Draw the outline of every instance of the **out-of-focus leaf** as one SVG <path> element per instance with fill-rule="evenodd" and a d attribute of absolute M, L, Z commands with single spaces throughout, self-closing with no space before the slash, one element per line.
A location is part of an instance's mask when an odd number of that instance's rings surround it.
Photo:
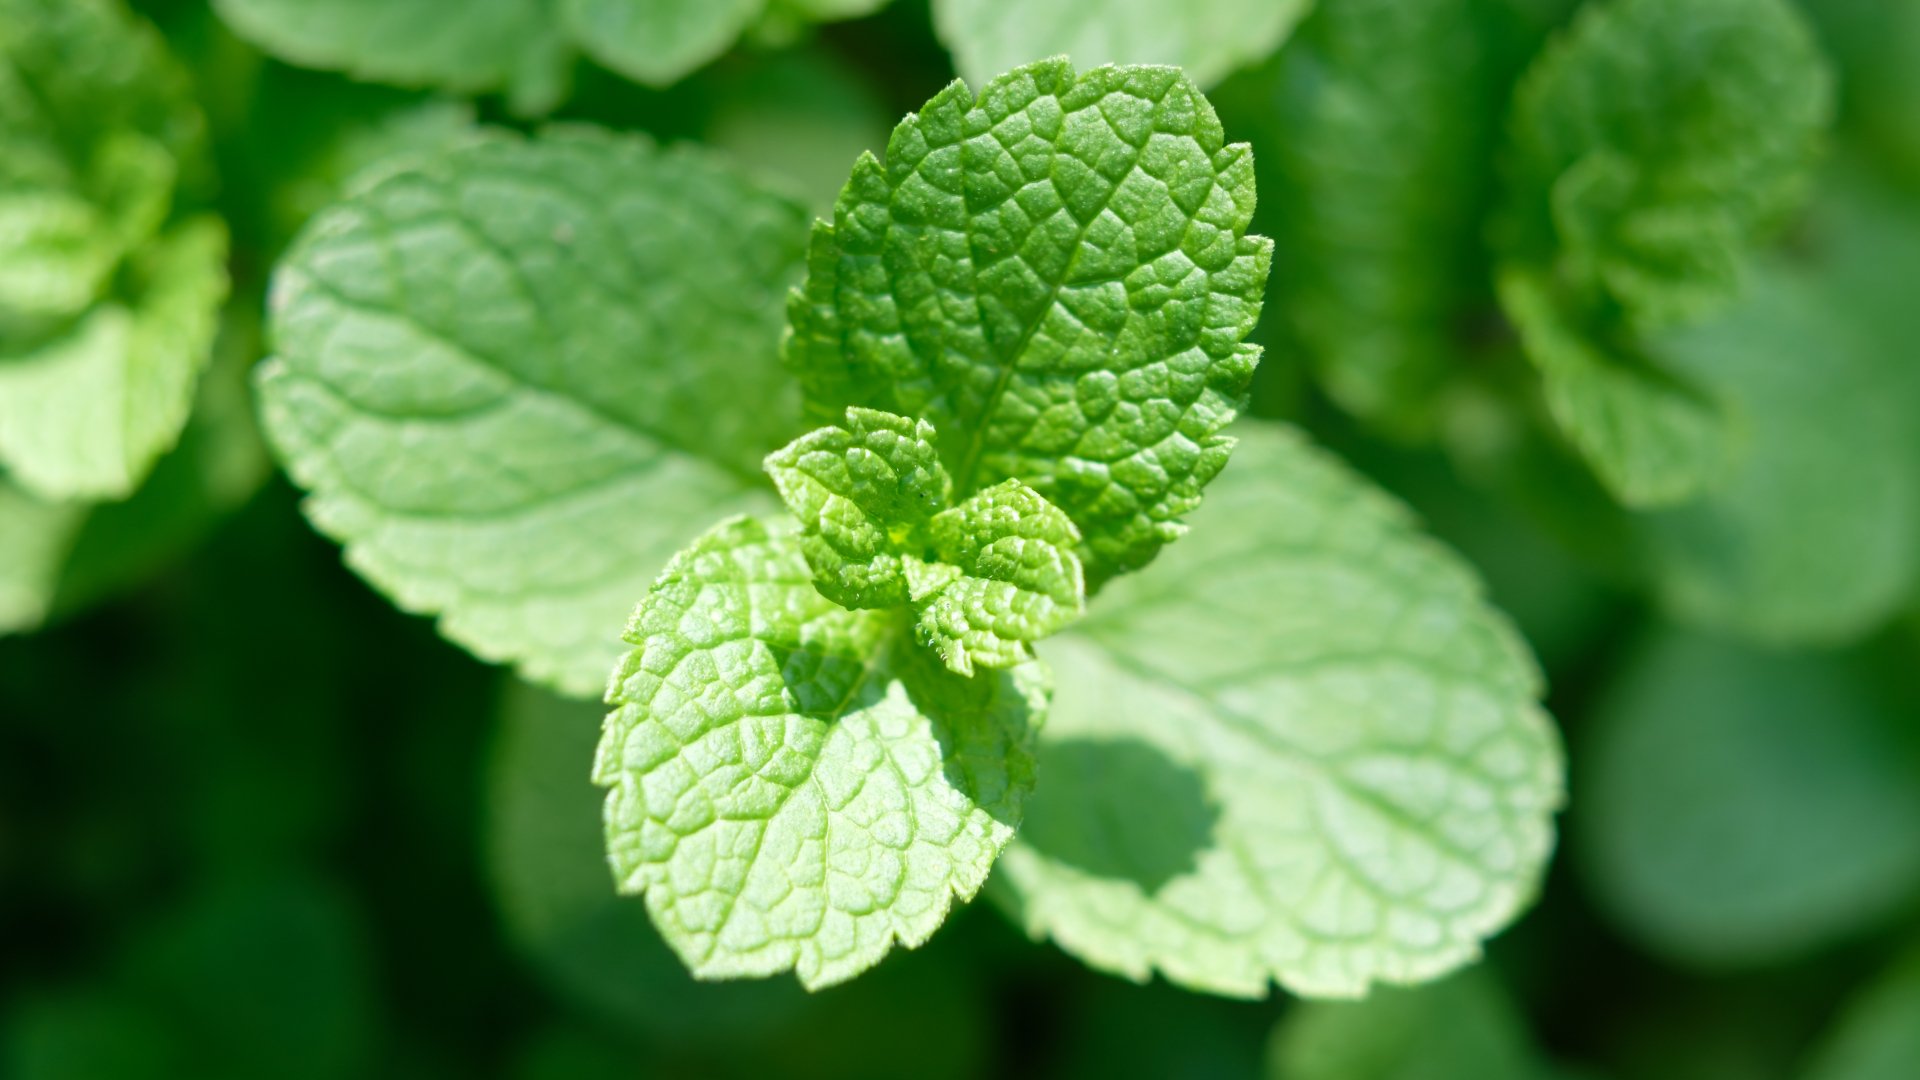
<path fill-rule="evenodd" d="M 1734 438 L 1714 403 L 1639 347 L 1640 334 L 1695 319 L 1737 295 L 1746 250 L 1798 202 L 1830 107 L 1830 76 L 1809 30 L 1787 0 L 1610 0 L 1585 7 L 1569 30 L 1540 55 L 1514 95 L 1506 200 L 1497 234 L 1500 296 L 1546 382 L 1547 403 L 1558 423 L 1623 503 L 1644 508 L 1684 502 L 1718 477 Z"/>
<path fill-rule="evenodd" d="M 820 51 L 793 51 L 776 54 L 740 72 L 731 68 L 716 80 L 716 99 L 705 140 L 723 150 L 760 182 L 804 201 L 815 213 L 829 214 L 853 163 L 863 151 L 886 144 L 890 118 L 878 97 L 859 72 Z"/>
<path fill-rule="evenodd" d="M 153 28 L 114 0 L 5 0 L 0 5 L 0 463 L 19 486 L 47 500 L 123 498 L 137 488 L 158 457 L 178 439 L 214 338 L 217 310 L 227 294 L 225 227 L 211 216 L 173 222 L 182 185 L 204 175 L 204 123 L 186 79 Z"/>
<path fill-rule="evenodd" d="M 1841 73 L 1842 129 L 1854 138 L 1856 144 L 1897 175 L 1913 190 L 1920 190 L 1920 5 L 1907 0 L 1802 0 L 1820 33 L 1823 45 L 1833 54 Z"/>
<path fill-rule="evenodd" d="M 1473 970 L 1434 984 L 1410 989 L 1380 987 L 1363 1002 L 1306 1002 L 1292 1008 L 1275 1031 L 1269 1051 L 1267 1076 L 1274 1080 L 1545 1080 L 1550 1074 L 1535 1049 L 1523 1017 L 1496 976 L 1486 970 Z"/>
<path fill-rule="evenodd" d="M 1920 213 L 1855 178 L 1836 177 L 1794 253 L 1772 258 L 1759 267 L 1741 301 L 1724 315 L 1660 342 L 1664 359 L 1735 408 L 1745 436 L 1741 454 L 1725 481 L 1688 506 L 1643 518 L 1654 582 L 1669 611 L 1683 620 L 1771 643 L 1840 642 L 1869 631 L 1897 612 L 1911 591 L 1920 554 L 1920 321 L 1908 289 L 1920 276 Z"/>
<path fill-rule="evenodd" d="M 1181 986 L 1236 996 L 1262 996 L 1272 979 L 1299 995 L 1358 996 L 1376 982 L 1421 982 L 1461 966 L 1532 898 L 1550 847 L 1562 786 L 1558 739 L 1538 705 L 1539 674 L 1505 620 L 1486 606 L 1471 570 L 1419 532 L 1403 507 L 1281 427 L 1241 425 L 1239 449 L 1186 538 L 1153 572 L 1123 579 L 1091 606 L 1088 618 L 1041 650 L 1056 671 L 1055 706 L 1041 735 L 1040 782 L 1023 828 L 992 880 L 993 893 L 1035 937 L 1045 935 L 1094 967 L 1143 981 L 1156 970 Z"/>
<path fill-rule="evenodd" d="M 1208 88 L 1238 67 L 1259 62 L 1278 48 L 1311 4 L 1311 0 L 1182 0 L 1178 4 L 1146 0 L 934 0 L 935 22 L 963 77 L 979 84 L 1026 63 L 1062 55 L 1081 68 L 1108 64 L 1161 64 L 1182 67 L 1197 84 Z"/>
<path fill-rule="evenodd" d="M 1594 891 L 1625 930 L 1664 955 L 1698 965 L 1732 966 L 1783 961 L 1869 929 L 1920 894 L 1920 765 L 1900 742 L 1892 713 L 1856 679 L 1842 658 L 1757 652 L 1699 637 L 1663 630 L 1623 663 L 1595 713 L 1579 789 L 1581 855 Z"/>

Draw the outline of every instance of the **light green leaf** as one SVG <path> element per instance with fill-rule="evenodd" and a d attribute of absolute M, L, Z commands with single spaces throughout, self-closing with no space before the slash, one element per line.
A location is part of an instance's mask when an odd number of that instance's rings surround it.
<path fill-rule="evenodd" d="M 1592 741 L 1583 754 L 1582 853 L 1595 894 L 1628 932 L 1665 955 L 1702 966 L 1758 965 L 1784 960 L 1867 930 L 1907 905 L 1920 891 L 1920 768 L 1905 752 L 1891 707 L 1882 706 L 1840 658 L 1749 651 L 1710 640 L 1668 632 L 1655 637 L 1623 666 L 1593 715 Z"/>
<path fill-rule="evenodd" d="M 977 96 L 955 82 L 894 131 L 885 165 L 868 154 L 859 161 L 830 224 L 816 226 L 805 288 L 792 298 L 786 360 L 802 382 L 811 416 L 830 424 L 851 404 L 925 418 L 942 432 L 941 450 L 961 499 L 1006 479 L 1020 479 L 1066 512 L 1081 530 L 1089 586 L 1143 564 L 1184 529 L 1180 522 L 1227 459 L 1232 441 L 1220 433 L 1243 397 L 1260 351 L 1242 341 L 1257 318 L 1272 245 L 1245 232 L 1255 204 L 1251 152 L 1227 143 L 1211 107 L 1186 76 L 1170 68 L 1101 68 L 1076 76 L 1064 61 L 1047 61 L 996 78 Z"/>
<path fill-rule="evenodd" d="M 559 11 L 570 35 L 587 53 L 610 68 L 643 83 L 660 86 L 669 85 L 724 53 L 766 7 L 766 0 L 559 0 Z"/>
<path fill-rule="evenodd" d="M 1078 65 L 1125 64 L 1161 64 L 1181 67 L 1200 86 L 1212 86 L 1237 68 L 1260 61 L 1277 49 L 1311 4 L 1311 0 L 1185 0 L 1177 5 L 1145 0 L 933 0 L 937 32 L 954 54 L 961 75 L 981 83 L 1004 71 L 1043 58 L 1062 55 Z"/>
<path fill-rule="evenodd" d="M 1034 778 L 1032 739 L 1046 706 L 1045 675 L 1034 665 L 967 679 L 948 672 L 909 639 L 898 612 L 846 611 L 819 594 L 794 536 L 773 533 L 752 518 L 736 518 L 715 528 L 674 559 L 635 614 L 626 637 L 636 648 L 617 667 L 608 696 L 612 705 L 593 775 L 608 791 L 606 819 L 610 859 L 621 890 L 644 895 L 657 926 L 697 977 L 765 976 L 792 968 L 809 989 L 844 981 L 878 962 L 897 940 L 909 948 L 922 944 L 943 921 L 955 897 L 970 899 L 1013 832 Z"/>
<path fill-rule="evenodd" d="M 35 627 L 46 617 L 54 601 L 61 572 L 73 540 L 87 516 L 86 504 L 45 502 L 30 495 L 0 477 L 0 635 Z"/>
<path fill-rule="evenodd" d="M 766 467 L 781 495 L 802 525 L 801 546 L 821 593 L 838 605 L 852 609 L 879 609 L 905 605 L 909 598 L 908 564 L 922 554 L 926 527 L 951 501 L 951 481 L 934 444 L 936 432 L 930 423 L 852 406 L 846 410 L 843 427 L 825 427 L 805 435 L 766 458 Z"/>
<path fill-rule="evenodd" d="M 183 74 L 152 27 L 112 0 L 0 0 L 0 465 L 21 486 L 49 501 L 126 497 L 138 486 L 157 457 L 177 440 L 212 342 L 215 314 L 226 293 L 224 228 L 206 218 L 168 226 L 180 184 L 203 178 L 204 123 Z"/>
<path fill-rule="evenodd" d="M 604 793 L 592 783 L 586 763 L 591 762 L 606 709 L 597 702 L 563 699 L 516 681 L 505 689 L 492 748 L 486 833 L 490 875 L 505 931 L 546 983 L 589 1012 L 673 1045 L 725 1039 L 751 1039 L 795 1018 L 807 996 L 793 983 L 698 983 L 690 977 L 649 922 L 645 909 L 618 896 L 610 886 L 600 809 Z"/>
<path fill-rule="evenodd" d="M 1659 342 L 1661 356 L 1736 408 L 1752 438 L 1722 484 L 1686 507 L 1635 519 L 1650 543 L 1652 578 L 1667 609 L 1681 619 L 1766 642 L 1785 644 L 1848 641 L 1892 617 L 1910 595 L 1920 557 L 1920 445 L 1912 422 L 1920 402 L 1920 374 L 1911 345 L 1920 329 L 1907 284 L 1920 278 L 1920 217 L 1898 198 L 1837 173 L 1793 252 L 1769 259 L 1758 269 L 1744 298 L 1723 316 Z"/>
<path fill-rule="evenodd" d="M 1017 480 L 1009 480 L 977 494 L 933 519 L 928 530 L 937 568 L 951 568 L 953 575 L 930 575 L 913 589 L 918 632 L 956 674 L 971 675 L 976 664 L 992 668 L 1010 667 L 1031 659 L 1030 645 L 1062 629 L 1085 612 L 1084 571 L 1075 550 L 1080 535 L 1063 512 Z"/>
<path fill-rule="evenodd" d="M 314 493 L 306 508 L 318 528 L 346 543 L 349 563 L 408 610 L 440 614 L 444 634 L 486 659 L 513 661 L 526 676 L 584 695 L 605 684 L 623 615 L 684 540 L 718 517 L 771 505 L 757 471 L 760 457 L 791 431 L 789 392 L 776 363 L 780 292 L 796 275 L 803 214 L 693 150 L 661 151 L 645 140 L 575 129 L 528 140 L 500 135 L 430 158 L 385 178 L 317 218 L 283 263 L 275 285 L 272 360 L 259 381 L 265 425 L 295 479 Z"/>
<path fill-rule="evenodd" d="M 1507 201 L 1498 232 L 1501 297 L 1545 379 L 1553 415 L 1618 498 L 1634 507 L 1684 502 L 1715 479 L 1735 438 L 1696 389 L 1648 362 L 1638 335 L 1700 317 L 1737 294 L 1747 248 L 1797 204 L 1832 104 L 1831 78 L 1802 19 L 1786 0 L 1609 0 L 1585 8 L 1570 29 L 1539 57 L 1516 93 L 1508 155 Z"/>
<path fill-rule="evenodd" d="M 1307 1002 L 1291 1008 L 1275 1031 L 1270 1047 L 1267 1075 L 1276 1080 L 1534 1080 L 1549 1075 L 1535 1050 L 1523 1016 L 1495 975 L 1477 968 L 1435 984 L 1411 989 L 1380 988 L 1362 1002 Z"/>
<path fill-rule="evenodd" d="M 1907 1080 L 1920 1072 L 1920 954 L 1909 954 L 1846 1006 L 1835 1025 L 1823 1038 L 1807 1070 L 1802 1075 L 1803 1080 Z"/>
<path fill-rule="evenodd" d="M 236 34 L 278 58 L 301 66 L 341 72 L 366 80 L 468 93 L 517 90 L 532 111 L 542 111 L 556 103 L 568 52 L 544 0 L 463 0 L 455 10 L 441 0 L 214 0 L 215 9 Z"/>
<path fill-rule="evenodd" d="M 1553 841 L 1552 815 L 1562 797 L 1560 746 L 1539 704 L 1540 677 L 1523 644 L 1484 599 L 1468 567 L 1418 532 L 1405 509 L 1282 427 L 1241 425 L 1241 449 L 1194 522 L 1194 534 L 1151 573 L 1117 583 L 1078 625 L 1041 651 L 1056 668 L 1057 693 L 1039 751 L 1044 782 L 994 880 L 994 893 L 1024 925 L 1099 969 L 1142 981 L 1156 971 L 1183 987 L 1238 996 L 1262 996 L 1270 979 L 1303 996 L 1356 996 L 1377 982 L 1406 983 L 1435 978 L 1477 956 L 1481 941 L 1509 923 L 1533 896 Z"/>
<path fill-rule="evenodd" d="M 723 151 L 761 182 L 805 201 L 812 212 L 828 214 L 848 175 L 848 166 L 867 148 L 883 145 L 894 117 L 875 87 L 854 64 L 823 49 L 785 51 L 756 57 L 751 64 L 730 64 L 710 76 L 716 99 L 703 140 Z"/>
<path fill-rule="evenodd" d="M 1343 407 L 1395 434 L 1419 435 L 1431 429 L 1439 392 L 1459 367 L 1463 316 L 1484 290 L 1481 226 L 1490 190 L 1499 113 L 1511 89 L 1512 20 L 1502 0 L 1345 0 L 1318 5 L 1274 62 L 1249 79 L 1235 81 L 1236 99 L 1220 103 L 1230 122 L 1241 115 L 1260 134 L 1265 204 L 1284 209 L 1271 217 L 1277 253 L 1272 312 L 1316 367 L 1327 392 Z"/>
<path fill-rule="evenodd" d="M 216 218 L 202 217 L 182 225 L 137 251 L 125 268 L 129 283 L 124 295 L 95 306 L 69 333 L 0 359 L 0 457 L 21 485 L 46 498 L 121 498 L 134 492 L 161 454 L 177 441 L 191 408 L 195 383 L 209 360 L 218 322 L 217 313 L 228 291 L 225 227 Z"/>

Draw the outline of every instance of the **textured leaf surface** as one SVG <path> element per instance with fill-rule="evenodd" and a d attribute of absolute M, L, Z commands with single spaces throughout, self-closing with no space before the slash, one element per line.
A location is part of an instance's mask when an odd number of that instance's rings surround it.
<path fill-rule="evenodd" d="M 340 71 L 361 79 L 469 93 L 503 90 L 525 80 L 529 85 L 553 81 L 565 51 L 544 0 L 465 0 L 454 6 L 439 0 L 214 0 L 214 6 L 233 32 L 279 58 L 301 66 Z"/>
<path fill-rule="evenodd" d="M 1920 767 L 1902 743 L 1898 717 L 1875 700 L 1839 658 L 1755 652 L 1701 638 L 1669 633 L 1657 637 L 1625 666 L 1597 710 L 1583 768 L 1583 854 L 1595 892 L 1625 929 L 1666 955 L 1701 965 L 1763 964 L 1786 959 L 1859 933 L 1903 909 L 1920 891 Z"/>
<path fill-rule="evenodd" d="M 1912 422 L 1920 403 L 1920 369 L 1913 346 L 1919 328 L 1909 284 L 1920 279 L 1920 218 L 1896 197 L 1837 175 L 1803 231 L 1806 243 L 1759 266 L 1743 299 L 1723 316 L 1661 342 L 1663 359 L 1712 389 L 1735 409 L 1749 437 L 1724 482 L 1688 506 L 1635 520 L 1648 539 L 1653 577 L 1666 608 L 1686 621 L 1778 644 L 1845 641 L 1874 629 L 1908 601 L 1920 559 L 1920 433 Z"/>
<path fill-rule="evenodd" d="M 843 425 L 817 429 L 767 457 L 766 466 L 782 496 L 802 526 L 801 545 L 821 593 L 838 605 L 855 610 L 903 606 L 909 599 L 908 564 L 924 554 L 924 530 L 950 503 L 952 484 L 935 446 L 936 430 L 925 422 L 858 407 L 847 409 Z"/>
<path fill-rule="evenodd" d="M 259 382 L 266 426 L 294 478 L 313 493 L 307 509 L 317 527 L 346 543 L 348 562 L 407 609 L 440 614 L 443 633 L 487 659 L 514 661 L 527 676 L 585 695 L 601 685 L 617 654 L 620 621 L 674 551 L 717 517 L 768 505 L 757 471 L 760 456 L 791 432 L 785 382 L 776 365 L 780 292 L 795 277 L 802 213 L 692 151 L 661 151 L 638 139 L 564 130 L 533 140 L 495 136 L 392 175 L 318 217 L 283 263 L 274 291 L 273 360 Z"/>
<path fill-rule="evenodd" d="M 1081 624 L 1041 651 L 1056 668 L 1057 693 L 1039 751 L 1044 782 L 994 881 L 995 893 L 1035 935 L 1046 935 L 1094 967 L 1142 980 L 1155 970 L 1181 986 L 1244 997 L 1264 994 L 1270 979 L 1301 995 L 1355 996 L 1374 983 L 1429 980 L 1465 962 L 1531 898 L 1553 842 L 1552 814 L 1561 800 L 1560 754 L 1531 658 L 1464 564 L 1418 533 L 1404 509 L 1282 428 L 1242 425 L 1240 451 L 1194 523 L 1194 534 L 1151 573 L 1115 585 Z"/>
<path fill-rule="evenodd" d="M 993 668 L 1011 667 L 1031 658 L 1030 645 L 1064 628 L 1085 610 L 1083 569 L 1075 550 L 1079 536 L 1067 515 L 1015 479 L 978 493 L 930 522 L 929 535 L 938 567 L 951 568 L 958 575 L 914 590 L 919 633 L 957 674 L 972 675 L 975 664 Z"/>
<path fill-rule="evenodd" d="M 766 7 L 766 0 L 559 0 L 559 9 L 570 33 L 593 58 L 640 82 L 667 86 L 723 53 Z"/>
<path fill-rule="evenodd" d="M 792 299 L 786 359 L 805 389 L 810 415 L 831 424 L 852 404 L 928 419 L 942 432 L 941 450 L 961 498 L 1006 479 L 1019 479 L 1065 510 L 1081 529 L 1089 585 L 1143 564 L 1182 530 L 1179 521 L 1225 462 L 1232 442 L 1220 433 L 1246 391 L 1259 351 L 1242 341 L 1257 318 L 1272 245 L 1245 232 L 1255 204 L 1251 152 L 1228 143 L 1211 107 L 1184 75 L 1168 68 L 1101 68 L 1076 76 L 1066 63 L 1050 60 L 996 78 L 976 96 L 956 82 L 895 129 L 884 164 L 868 155 L 859 161 L 829 225 L 816 226 L 805 288 Z"/>
<path fill-rule="evenodd" d="M 196 379 L 210 352 L 217 308 L 226 295 L 224 230 L 211 219 L 167 225 L 181 180 L 201 172 L 204 126 L 187 82 L 152 28 L 109 0 L 0 0 L 0 465 L 19 485 L 48 500 L 118 498 L 131 493 L 184 426 Z"/>
<path fill-rule="evenodd" d="M 1529 1080 L 1547 1075 L 1533 1047 L 1524 1017 L 1492 972 L 1479 968 L 1424 987 L 1377 989 L 1363 1002 L 1307 1002 L 1290 1009 L 1276 1030 L 1270 1047 L 1267 1074 L 1273 1080 Z"/>
<path fill-rule="evenodd" d="M 1567 33 L 1537 60 L 1516 94 L 1509 154 L 1508 200 L 1500 230 L 1502 296 L 1544 378 L 1554 415 L 1618 497 L 1634 506 L 1681 502 L 1713 479 L 1732 437 L 1671 373 L 1652 368 L 1636 347 L 1638 333 L 1696 318 L 1736 295 L 1746 248 L 1793 207 L 1806 186 L 1808 165 L 1831 110 L 1830 78 L 1805 25 L 1786 0 L 1612 0 L 1586 8 Z"/>
<path fill-rule="evenodd" d="M 953 53 L 961 75 L 978 83 L 1025 63 L 1061 54 L 1083 67 L 1104 64 L 1162 64 L 1182 67 L 1201 86 L 1211 86 L 1238 67 L 1260 61 L 1280 46 L 1312 0 L 1186 0 L 1175 5 L 1148 0 L 934 0 L 937 31 Z"/>
<path fill-rule="evenodd" d="M 848 611 L 820 595 L 796 540 L 738 517 L 712 530 L 675 558 L 635 614 L 626 637 L 637 648 L 619 663 L 608 693 L 612 705 L 593 775 L 610 789 L 605 809 L 610 859 L 621 890 L 644 894 L 657 926 L 697 977 L 755 976 L 793 969 L 809 988 L 846 980 L 878 962 L 896 941 L 917 947 L 942 923 L 955 897 L 971 898 L 1015 828 L 1033 779 L 1032 735 L 1045 710 L 1044 676 L 1033 666 L 965 678 L 949 673 L 908 639 L 897 613 Z"/>
<path fill-rule="evenodd" d="M 1277 247 L 1272 313 L 1315 365 L 1328 393 L 1348 410 L 1393 432 L 1415 434 L 1430 427 L 1436 394 L 1458 363 L 1460 325 L 1483 280 L 1481 222 L 1491 185 L 1498 114 L 1509 93 L 1512 74 L 1500 0 L 1346 0 L 1318 5 L 1275 61 L 1249 80 L 1236 80 L 1238 109 L 1221 103 L 1230 121 L 1241 117 L 1261 135 L 1263 188 Z"/>

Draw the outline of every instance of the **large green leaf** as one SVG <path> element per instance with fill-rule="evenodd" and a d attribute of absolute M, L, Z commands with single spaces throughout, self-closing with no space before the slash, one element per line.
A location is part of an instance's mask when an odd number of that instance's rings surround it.
<path fill-rule="evenodd" d="M 1185 987 L 1238 996 L 1261 996 L 1272 979 L 1300 995 L 1358 996 L 1374 983 L 1430 980 L 1466 962 L 1532 898 L 1553 842 L 1552 816 L 1562 794 L 1558 739 L 1538 703 L 1541 681 L 1525 646 L 1486 602 L 1466 565 L 1420 534 L 1402 507 L 1283 428 L 1242 425 L 1240 450 L 1195 519 L 1193 535 L 1150 573 L 1119 582 L 1092 605 L 1088 619 L 1041 651 L 1056 670 L 1057 694 L 1038 752 L 1043 782 L 992 886 L 1019 921 L 1097 968 L 1144 980 L 1154 971 Z"/>
<path fill-rule="evenodd" d="M 487 659 L 512 661 L 528 676 L 583 695 L 600 688 L 617 654 L 620 620 L 677 548 L 717 517 L 767 506 L 758 459 L 792 431 L 790 393 L 776 363 L 780 292 L 795 276 L 804 229 L 801 212 L 692 149 L 664 151 L 641 139 L 568 129 L 529 140 L 500 134 L 426 159 L 385 178 L 318 217 L 282 264 L 275 287 L 272 332 L 275 355 L 259 381 L 266 426 L 296 480 L 313 492 L 307 510 L 318 527 L 346 543 L 348 562 L 407 609 L 438 614 L 445 634 Z"/>
<path fill-rule="evenodd" d="M 1245 144 L 1229 145 L 1211 107 L 1186 75 L 1167 67 L 1103 67 L 1077 75 L 1065 61 L 1037 63 L 994 79 L 977 95 L 955 82 L 895 129 L 884 165 L 870 154 L 861 158 L 829 224 L 816 226 L 805 288 L 792 299 L 786 358 L 805 389 L 810 416 L 832 424 L 853 404 L 926 419 L 941 431 L 941 450 L 961 499 L 1008 478 L 1021 480 L 1067 512 L 1082 531 L 1089 587 L 1144 564 L 1184 529 L 1180 522 L 1227 459 L 1232 441 L 1221 433 L 1244 395 L 1260 351 L 1242 340 L 1257 320 L 1272 245 L 1246 232 L 1255 205 L 1252 157 Z"/>
<path fill-rule="evenodd" d="M 1039 59 L 1062 55 L 1077 65 L 1126 64 L 1162 64 L 1181 67 L 1201 86 L 1211 86 L 1239 67 L 1260 61 L 1279 47 L 1313 0 L 1183 0 L 1179 4 L 1148 0 L 934 0 L 934 15 L 940 35 L 954 54 L 961 75 L 982 83 L 1002 72 Z"/>
<path fill-rule="evenodd" d="M 698 977 L 765 976 L 792 968 L 809 989 L 844 981 L 877 963 L 895 943 L 918 947 L 943 922 L 954 899 L 971 899 L 1016 827 L 1035 776 L 1031 742 L 1046 708 L 1045 674 L 1034 664 L 967 678 L 946 670 L 933 653 L 913 643 L 900 612 L 844 610 L 818 593 L 797 539 L 744 516 L 719 525 L 674 559 L 634 615 L 625 637 L 636 648 L 616 667 L 608 695 L 612 704 L 593 774 L 605 787 L 609 858 L 621 891 L 644 894 L 656 926 Z"/>
<path fill-rule="evenodd" d="M 1920 1072 L 1920 954 L 1910 954 L 1896 961 L 1893 967 L 1849 1002 L 1830 1031 L 1823 1038 L 1807 1070 L 1801 1074 L 1803 1080 L 1906 1080 Z"/>

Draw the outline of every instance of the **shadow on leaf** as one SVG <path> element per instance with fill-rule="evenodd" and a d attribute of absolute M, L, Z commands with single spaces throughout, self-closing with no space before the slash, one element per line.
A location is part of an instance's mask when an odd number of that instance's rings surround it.
<path fill-rule="evenodd" d="M 1021 838 L 1046 854 L 1097 876 L 1132 881 L 1150 895 L 1174 878 L 1195 868 L 1198 853 L 1211 845 L 1220 811 L 1209 799 L 1201 776 L 1142 741 L 1072 739 L 1042 744 L 1039 757 L 1039 788 L 1029 806 Z"/>

